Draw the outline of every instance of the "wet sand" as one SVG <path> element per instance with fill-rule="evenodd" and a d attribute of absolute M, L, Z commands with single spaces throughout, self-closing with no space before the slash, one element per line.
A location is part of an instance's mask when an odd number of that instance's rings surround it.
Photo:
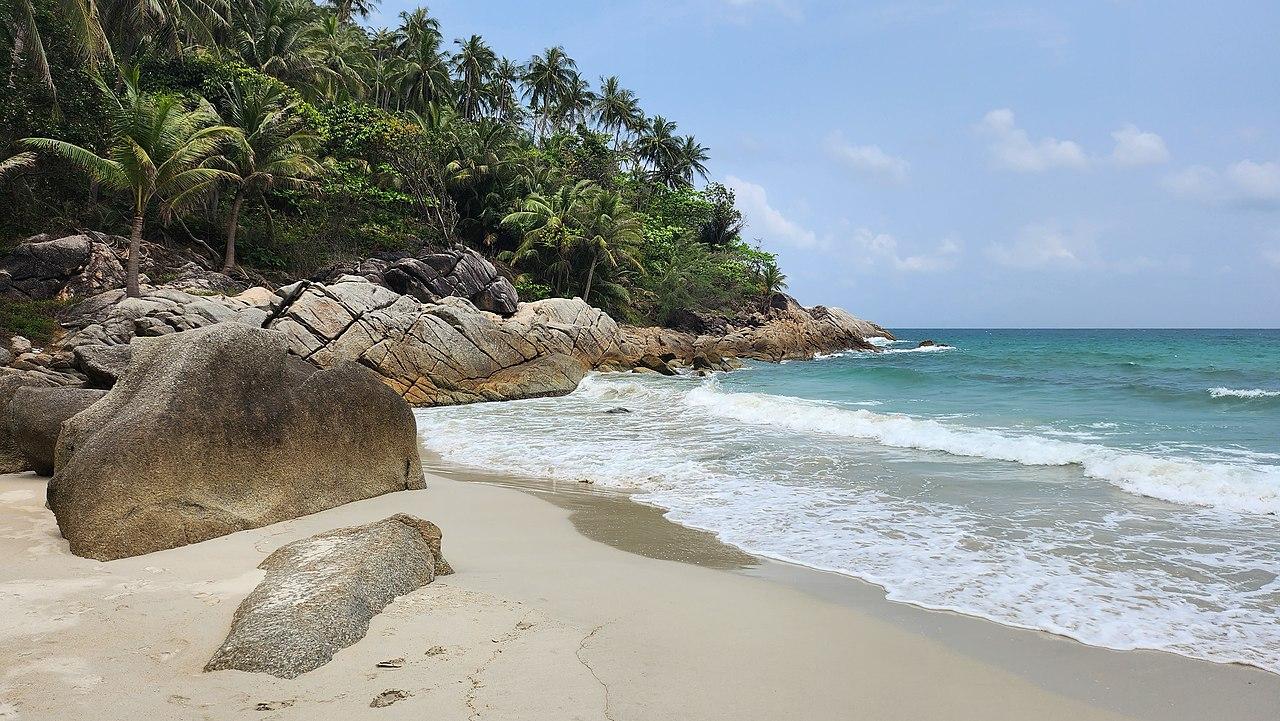
<path fill-rule="evenodd" d="M 626 496 L 575 484 L 556 486 L 454 472 L 428 479 L 429 489 L 382 496 L 280 524 L 132 559 L 103 563 L 71 556 L 43 502 L 44 478 L 0 475 L 0 706 L 0 719 L 130 718 L 395 719 L 913 719 L 1273 719 L 1280 708 L 1280 676 L 1245 667 L 1209 664 L 1162 653 L 1107 651 L 1046 634 L 888 602 L 877 587 L 848 578 L 756 558 L 720 544 L 709 534 L 676 526 Z M 236 606 L 263 575 L 254 567 L 279 545 L 328 529 L 380 519 L 395 512 L 412 512 L 443 527 L 445 553 L 458 572 L 396 601 L 374 620 L 367 636 L 321 668 L 292 681 L 232 671 L 202 673 L 201 668 L 225 635 Z M 388 689 L 407 694 L 390 706 L 372 709 L 369 702 Z M 378 662 L 401 658 L 400 668 L 378 668 Z"/>

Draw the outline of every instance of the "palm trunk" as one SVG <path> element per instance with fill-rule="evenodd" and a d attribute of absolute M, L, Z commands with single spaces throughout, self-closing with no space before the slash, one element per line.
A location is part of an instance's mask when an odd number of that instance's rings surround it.
<path fill-rule="evenodd" d="M 126 294 L 130 297 L 140 297 L 139 284 L 140 250 L 144 218 L 143 211 L 135 211 L 128 250 L 126 277 Z"/>
<path fill-rule="evenodd" d="M 238 218 L 244 197 L 241 192 L 237 191 L 234 196 L 226 232 L 226 242 L 222 272 L 229 273 L 236 267 L 236 237 L 238 229 Z"/>
<path fill-rule="evenodd" d="M 598 252 L 592 255 L 592 261 L 589 267 L 582 300 L 588 303 L 593 280 L 594 270 L 598 260 Z"/>

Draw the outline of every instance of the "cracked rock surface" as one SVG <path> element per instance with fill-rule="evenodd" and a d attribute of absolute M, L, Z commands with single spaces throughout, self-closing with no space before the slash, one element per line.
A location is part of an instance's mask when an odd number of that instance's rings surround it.
<path fill-rule="evenodd" d="M 282 332 L 289 340 L 290 351 L 322 368 L 353 360 L 378 373 L 386 383 L 412 405 L 427 406 L 562 395 L 572 391 L 587 371 L 620 352 L 620 328 L 609 316 L 577 299 L 551 299 L 523 304 L 509 319 L 480 310 L 464 298 L 448 297 L 427 305 L 356 276 L 345 276 L 332 284 L 302 282 L 283 288 L 265 326 Z"/>
<path fill-rule="evenodd" d="M 346 362 L 322 371 L 289 355 L 287 338 L 278 333 L 235 323 L 221 324 L 134 342 L 130 367 L 104 398 L 65 422 L 57 444 L 55 474 L 48 486 L 48 502 L 73 553 L 105 561 L 175 547 L 300 516 L 388 492 L 424 487 L 413 416 L 407 405 L 365 368 Z"/>
<path fill-rule="evenodd" d="M 397 514 L 383 520 L 359 526 L 337 529 L 287 544 L 269 555 L 259 566 L 267 575 L 236 610 L 229 635 L 205 667 L 205 671 L 234 670 L 265 673 L 291 679 L 329 663 L 335 652 L 364 638 L 373 617 L 398 597 L 432 582 L 438 576 L 453 572 L 441 554 L 441 531 L 436 525 L 408 514 Z M 401 692 L 378 706 L 385 706 L 409 695 Z"/>

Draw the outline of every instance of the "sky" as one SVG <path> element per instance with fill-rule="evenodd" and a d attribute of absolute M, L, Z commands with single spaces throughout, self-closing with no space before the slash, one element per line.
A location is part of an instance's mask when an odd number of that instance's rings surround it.
<path fill-rule="evenodd" d="M 615 74 L 638 95 L 647 114 L 663 114 L 711 148 L 710 179 L 732 187 L 749 223 L 744 235 L 779 256 L 791 292 L 803 303 L 835 305 L 891 327 L 1280 327 L 1280 2 L 1096 0 L 1036 4 L 974 1 L 642 0 L 627 2 L 435 0 L 426 4 L 441 21 L 446 42 L 478 32 L 501 54 L 521 61 L 550 45 L 563 45 L 589 79 Z M 372 24 L 394 24 L 398 12 L 421 3 L 384 2 Z"/>

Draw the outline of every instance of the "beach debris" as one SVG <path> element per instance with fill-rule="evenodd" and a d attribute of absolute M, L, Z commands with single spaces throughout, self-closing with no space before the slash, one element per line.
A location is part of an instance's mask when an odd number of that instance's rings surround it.
<path fill-rule="evenodd" d="M 438 645 L 436 645 L 429 648 L 425 653 L 425 655 L 430 656 L 434 656 L 443 655 L 446 651 L 445 647 Z"/>
<path fill-rule="evenodd" d="M 391 669 L 400 668 L 405 665 L 405 658 L 396 658 L 394 659 L 385 660 L 377 663 L 375 667 L 382 668 L 386 668 Z"/>
<path fill-rule="evenodd" d="M 432 582 L 436 576 L 453 572 L 440 554 L 441 532 L 434 524 L 406 514 L 398 514 L 374 523 L 326 532 L 281 547 L 260 564 L 267 576 L 237 608 L 229 635 L 205 667 L 205 671 L 232 670 L 267 673 L 282 678 L 294 678 L 329 662 L 336 651 L 356 643 L 367 633 L 371 619 L 396 598 Z"/>
<path fill-rule="evenodd" d="M 295 700 L 282 700 L 280 701 L 260 702 L 256 704 L 255 709 L 257 711 L 272 711 L 284 709 L 292 706 Z"/>
<path fill-rule="evenodd" d="M 379 708 L 386 707 L 400 700 L 407 698 L 411 695 L 409 692 L 398 689 L 388 689 L 377 695 L 368 705 L 372 708 Z"/>

